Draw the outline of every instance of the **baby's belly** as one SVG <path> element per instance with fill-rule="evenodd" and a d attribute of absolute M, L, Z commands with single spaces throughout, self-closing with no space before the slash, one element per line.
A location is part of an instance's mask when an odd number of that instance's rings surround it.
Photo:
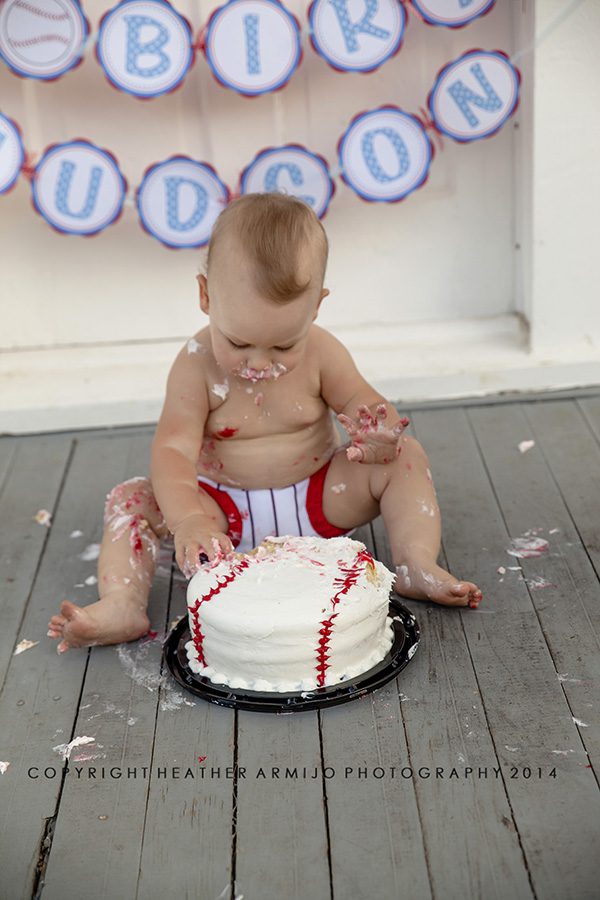
<path fill-rule="evenodd" d="M 308 477 L 324 465 L 343 441 L 332 422 L 290 433 L 263 435 L 252 438 L 235 438 L 206 442 L 197 464 L 198 474 L 225 485 L 247 489 L 278 488 L 299 482 Z"/>

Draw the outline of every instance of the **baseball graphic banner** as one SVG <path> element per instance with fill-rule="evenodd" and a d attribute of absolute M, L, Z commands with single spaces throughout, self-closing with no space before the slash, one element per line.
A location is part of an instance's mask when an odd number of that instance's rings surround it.
<path fill-rule="evenodd" d="M 20 76 L 48 80 L 54 80 L 79 64 L 83 57 L 84 47 L 90 30 L 88 21 L 84 15 L 78 0 L 5 0 L 0 5 L 0 56 L 13 73 Z"/>

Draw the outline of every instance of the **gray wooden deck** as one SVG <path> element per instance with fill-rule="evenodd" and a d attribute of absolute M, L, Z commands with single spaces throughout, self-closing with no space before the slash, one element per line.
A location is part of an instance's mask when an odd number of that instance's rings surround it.
<path fill-rule="evenodd" d="M 423 634 L 418 653 L 396 681 L 362 699 L 324 711 L 272 716 L 217 707 L 183 692 L 161 667 L 161 642 L 171 622 L 185 612 L 185 584 L 165 547 L 149 605 L 155 639 L 57 654 L 45 624 L 64 596 L 86 604 L 95 600 L 95 561 L 82 559 L 85 548 L 101 539 L 103 497 L 116 482 L 146 472 L 152 426 L 0 439 L 2 557 L 0 623 L 0 760 L 11 764 L 0 777 L 0 898 L 147 900 L 172 896 L 194 900 L 371 900 L 445 898 L 580 900 L 599 897 L 600 774 L 600 388 L 557 398 L 542 396 L 405 410 L 429 455 L 444 518 L 444 553 L 452 572 L 479 582 L 485 595 L 480 610 L 454 610 L 409 600 Z M 541 557 L 520 559 L 507 554 L 511 540 L 533 530 L 550 543 Z M 380 559 L 390 560 L 379 520 L 359 534 Z M 68 773 L 58 747 L 80 736 L 94 739 L 72 749 Z M 50 529 L 32 518 L 43 507 L 53 513 Z M 529 437 L 537 443 L 522 454 L 516 445 Z M 23 638 L 40 643 L 14 655 Z M 299 775 L 285 778 L 286 767 Z"/>

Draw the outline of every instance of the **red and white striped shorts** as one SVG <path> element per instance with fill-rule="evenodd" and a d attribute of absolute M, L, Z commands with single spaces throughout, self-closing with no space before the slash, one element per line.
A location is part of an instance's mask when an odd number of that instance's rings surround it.
<path fill-rule="evenodd" d="M 323 512 L 322 499 L 325 478 L 331 459 L 322 468 L 301 482 L 282 488 L 245 490 L 224 485 L 199 475 L 198 483 L 219 505 L 227 517 L 229 525 L 228 534 L 237 552 L 246 552 L 252 549 L 268 536 L 280 536 L 284 535 L 334 537 L 350 534 L 354 529 L 344 530 L 328 522 Z"/>

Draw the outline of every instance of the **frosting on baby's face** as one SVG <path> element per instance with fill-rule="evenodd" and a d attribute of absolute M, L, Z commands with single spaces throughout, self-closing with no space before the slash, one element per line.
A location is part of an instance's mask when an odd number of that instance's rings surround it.
<path fill-rule="evenodd" d="M 280 304 L 262 296 L 256 289 L 252 265 L 238 249 L 230 248 L 229 253 L 221 252 L 211 264 L 210 282 L 203 276 L 199 277 L 202 310 L 209 315 L 212 346 L 216 361 L 229 375 L 253 382 L 274 381 L 296 368 L 304 356 L 311 324 L 316 317 L 320 301 L 329 291 L 319 291 L 316 283 L 295 299 Z M 310 266 L 304 270 L 310 274 Z"/>

